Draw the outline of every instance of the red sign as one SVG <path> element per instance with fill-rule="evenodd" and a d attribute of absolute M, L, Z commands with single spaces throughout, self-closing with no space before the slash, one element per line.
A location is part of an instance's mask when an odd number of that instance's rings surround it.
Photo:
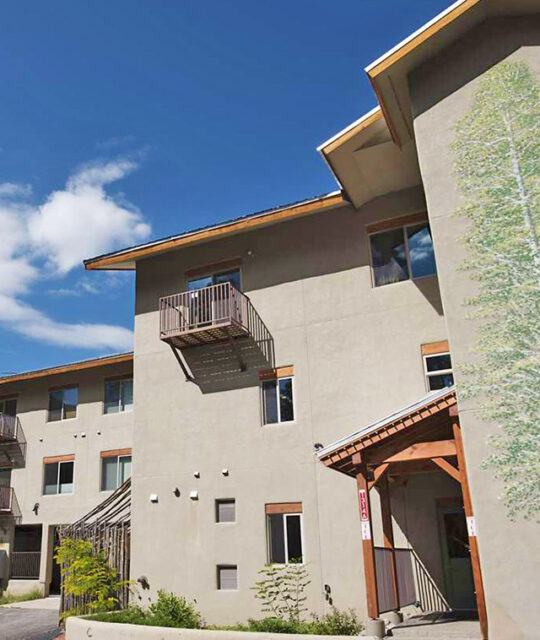
<path fill-rule="evenodd" d="M 360 515 L 362 521 L 369 521 L 369 514 L 367 498 L 367 492 L 362 488 L 359 492 Z"/>

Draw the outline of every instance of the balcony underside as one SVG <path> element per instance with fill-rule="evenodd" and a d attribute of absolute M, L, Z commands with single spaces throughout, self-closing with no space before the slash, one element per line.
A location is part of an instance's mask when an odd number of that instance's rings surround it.
<path fill-rule="evenodd" d="M 24 467 L 25 462 L 26 444 L 15 440 L 0 439 L 0 468 L 19 468 Z"/>
<path fill-rule="evenodd" d="M 166 333 L 162 332 L 161 339 L 181 349 L 211 344 L 238 338 L 250 336 L 248 330 L 238 323 L 232 321 L 219 324 L 218 325 L 209 323 L 207 327 L 203 325 L 199 325 L 195 328 L 185 331 L 171 331 Z"/>
<path fill-rule="evenodd" d="M 184 348 L 182 344 L 176 343 L 172 338 L 172 346 L 182 350 L 183 357 L 196 383 L 203 393 L 209 393 L 251 386 L 259 385 L 259 370 L 273 367 L 273 359 L 269 361 L 260 346 L 250 335 L 245 334 L 241 337 L 235 338 L 233 345 L 227 338 L 207 344 L 199 344 L 190 348 Z M 240 361 L 243 366 L 239 366 Z"/>

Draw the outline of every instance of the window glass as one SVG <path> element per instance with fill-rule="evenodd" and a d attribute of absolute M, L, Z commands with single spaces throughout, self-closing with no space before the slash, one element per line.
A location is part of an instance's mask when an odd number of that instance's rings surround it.
<path fill-rule="evenodd" d="M 62 419 L 63 393 L 62 389 L 55 391 L 51 391 L 49 394 L 49 404 L 48 421 L 57 421 Z"/>
<path fill-rule="evenodd" d="M 207 276 L 199 278 L 193 279 L 188 281 L 188 290 L 195 290 L 210 286 L 213 284 L 212 276 Z"/>
<path fill-rule="evenodd" d="M 45 464 L 44 473 L 44 495 L 51 495 L 57 493 L 58 485 L 58 467 L 59 463 L 53 463 Z"/>
<path fill-rule="evenodd" d="M 8 487 L 10 486 L 11 478 L 11 468 L 0 468 L 0 487 Z"/>
<path fill-rule="evenodd" d="M 120 411 L 120 381 L 109 381 L 105 383 L 105 413 L 116 413 Z"/>
<path fill-rule="evenodd" d="M 119 459 L 118 484 L 118 486 L 124 483 L 131 475 L 131 464 L 132 460 L 131 456 L 121 456 Z"/>
<path fill-rule="evenodd" d="M 74 464 L 72 460 L 68 462 L 60 462 L 59 479 L 59 488 L 58 493 L 73 493 L 73 476 Z"/>
<path fill-rule="evenodd" d="M 384 285 L 408 279 L 408 273 L 403 228 L 399 228 L 380 233 L 370 236 L 372 258 L 375 286 Z"/>
<path fill-rule="evenodd" d="M 283 521 L 283 514 L 270 514 L 267 517 L 268 529 L 269 562 L 283 564 L 286 562 L 285 551 L 285 541 Z"/>
<path fill-rule="evenodd" d="M 301 516 L 297 514 L 289 514 L 285 516 L 286 523 L 287 541 L 288 561 L 297 561 L 302 562 L 303 557 L 302 552 L 301 525 Z"/>
<path fill-rule="evenodd" d="M 216 522 L 221 523 L 235 522 L 235 499 L 229 499 L 225 500 L 216 500 Z"/>
<path fill-rule="evenodd" d="M 5 399 L 0 401 L 0 413 L 11 416 L 16 416 L 16 412 L 17 400 L 16 398 L 11 398 L 9 399 Z"/>
<path fill-rule="evenodd" d="M 63 392 L 64 414 L 63 416 L 65 420 L 66 419 L 75 418 L 77 409 L 78 397 L 78 390 L 77 386 L 72 388 L 64 389 Z"/>
<path fill-rule="evenodd" d="M 263 381 L 263 402 L 264 424 L 273 424 L 278 422 L 277 390 L 276 379 Z"/>
<path fill-rule="evenodd" d="M 450 354 L 443 354 L 441 355 L 435 355 L 426 357 L 426 367 L 428 372 L 440 371 L 450 369 L 452 368 Z"/>
<path fill-rule="evenodd" d="M 411 269 L 413 278 L 428 276 L 436 273 L 436 268 L 434 252 L 430 228 L 427 222 L 423 224 L 407 227 L 407 235 Z"/>
<path fill-rule="evenodd" d="M 110 491 L 117 488 L 118 464 L 118 457 L 104 457 L 102 460 L 102 478 L 101 489 L 104 491 Z"/>
<path fill-rule="evenodd" d="M 213 275 L 213 284 L 217 284 L 225 282 L 230 282 L 237 290 L 241 290 L 241 285 L 240 270 L 237 269 Z"/>
<path fill-rule="evenodd" d="M 122 391 L 121 396 L 123 411 L 131 411 L 133 407 L 133 379 L 122 381 Z"/>
<path fill-rule="evenodd" d="M 278 380 L 280 405 L 280 422 L 291 421 L 294 419 L 293 403 L 292 378 L 283 378 Z"/>
<path fill-rule="evenodd" d="M 238 587 L 237 570 L 237 566 L 233 565 L 228 566 L 217 566 L 218 580 L 218 590 L 236 590 Z"/>
<path fill-rule="evenodd" d="M 432 391 L 439 390 L 448 387 L 452 386 L 454 383 L 453 375 L 450 373 L 446 374 L 442 374 L 434 375 L 428 377 L 429 389 Z"/>

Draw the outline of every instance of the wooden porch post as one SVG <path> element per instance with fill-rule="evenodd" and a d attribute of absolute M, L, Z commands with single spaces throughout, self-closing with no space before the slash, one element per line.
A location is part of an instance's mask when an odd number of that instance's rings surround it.
<path fill-rule="evenodd" d="M 356 453 L 352 459 L 358 470 L 356 477 L 358 492 L 359 508 L 362 532 L 362 546 L 366 587 L 367 605 L 368 613 L 369 617 L 374 619 L 378 618 L 379 610 L 373 539 L 369 493 L 369 484 L 367 476 L 367 470 L 362 461 L 360 454 Z"/>
<path fill-rule="evenodd" d="M 465 514 L 467 522 L 473 577 L 475 589 L 482 640 L 487 640 L 488 636 L 488 624 L 486 604 L 477 542 L 475 521 L 467 475 L 465 459 L 461 431 L 457 414 L 457 407 L 451 407 L 450 414 L 453 418 L 453 429 L 459 470 L 461 478 L 461 484 Z"/>
<path fill-rule="evenodd" d="M 380 488 L 381 508 L 383 531 L 384 547 L 391 550 L 391 569 L 395 602 L 395 607 L 396 611 L 400 609 L 398 579 L 394 538 L 393 531 L 389 485 L 387 475 L 380 480 Z"/>

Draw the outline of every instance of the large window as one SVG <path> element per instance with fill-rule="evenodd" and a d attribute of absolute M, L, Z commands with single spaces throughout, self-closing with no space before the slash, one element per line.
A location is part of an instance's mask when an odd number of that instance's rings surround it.
<path fill-rule="evenodd" d="M 197 277 L 190 278 L 188 281 L 188 290 L 192 291 L 213 285 L 221 284 L 227 282 L 231 283 L 237 290 L 241 290 L 241 282 L 240 269 L 232 269 L 230 270 Z"/>
<path fill-rule="evenodd" d="M 424 355 L 424 368 L 427 382 L 428 390 L 433 391 L 442 389 L 453 385 L 454 383 L 450 353 L 442 353 L 438 354 Z"/>
<path fill-rule="evenodd" d="M 49 393 L 49 399 L 48 420 L 49 422 L 75 418 L 77 413 L 78 395 L 78 387 L 68 387 L 63 389 L 51 390 Z"/>
<path fill-rule="evenodd" d="M 418 224 L 408 225 L 370 235 L 370 239 L 374 286 L 380 286 L 413 278 L 419 278 L 436 274 L 436 267 L 431 233 L 428 222 Z"/>
<path fill-rule="evenodd" d="M 102 452 L 101 487 L 101 491 L 109 491 L 117 489 L 121 485 L 131 476 L 131 466 L 132 458 L 130 450 L 122 454 L 110 454 L 107 452 Z"/>
<path fill-rule="evenodd" d="M 105 382 L 105 391 L 104 412 L 108 414 L 128 411 L 132 411 L 133 407 L 133 378 L 127 378 L 120 380 L 110 380 Z"/>
<path fill-rule="evenodd" d="M 73 492 L 74 465 L 74 460 L 61 460 L 49 462 L 45 461 L 44 468 L 44 479 L 43 494 L 47 495 L 64 494 Z"/>
<path fill-rule="evenodd" d="M 288 377 L 274 378 L 262 381 L 262 392 L 263 424 L 274 424 L 294 421 L 293 376 Z"/>
<path fill-rule="evenodd" d="M 5 398 L 0 400 L 0 414 L 12 416 L 16 416 L 17 408 L 17 398 Z"/>
<path fill-rule="evenodd" d="M 293 562 L 303 562 L 302 523 L 302 505 L 298 502 L 288 504 L 266 504 L 268 551 L 268 562 L 282 564 Z"/>

